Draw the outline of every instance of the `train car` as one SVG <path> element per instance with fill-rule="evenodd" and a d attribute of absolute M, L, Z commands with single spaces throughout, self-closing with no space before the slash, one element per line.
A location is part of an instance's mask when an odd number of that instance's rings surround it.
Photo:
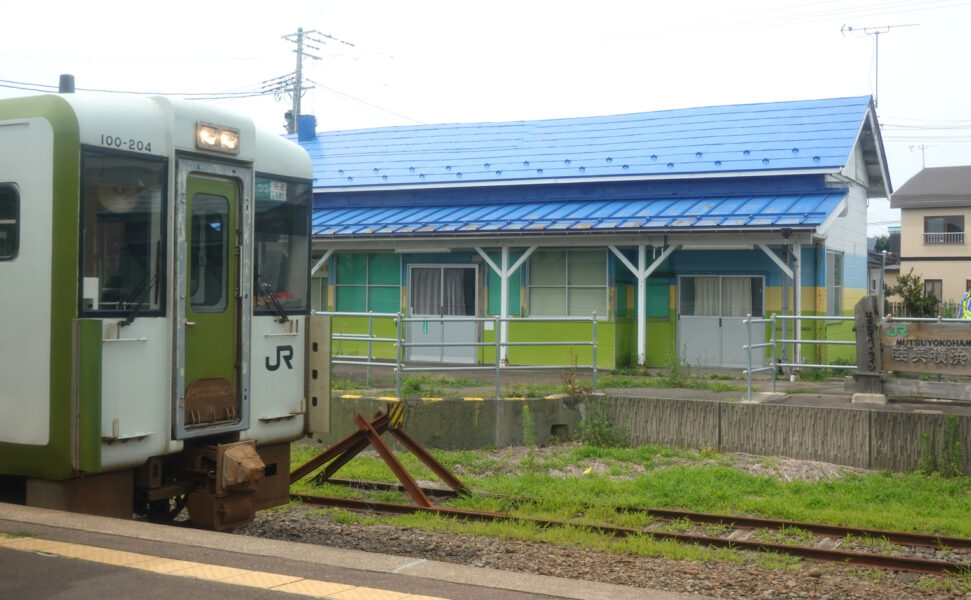
<path fill-rule="evenodd" d="M 288 501 L 289 443 L 304 434 L 306 415 L 306 329 L 309 312 L 309 269 L 312 168 L 307 154 L 297 145 L 226 110 L 168 98 L 78 94 L 57 94 L 0 100 L 0 483 L 6 492 L 31 505 L 127 517 L 137 513 L 158 519 L 172 518 L 186 506 L 194 525 L 224 530 L 252 520 L 256 510 Z"/>

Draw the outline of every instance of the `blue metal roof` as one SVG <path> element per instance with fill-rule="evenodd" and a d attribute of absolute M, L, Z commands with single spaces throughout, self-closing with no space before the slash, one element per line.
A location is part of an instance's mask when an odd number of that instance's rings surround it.
<path fill-rule="evenodd" d="M 725 176 L 743 173 L 802 172 L 830 171 L 844 167 L 870 111 L 870 96 L 859 97 L 695 108 L 622 115 L 511 122 L 409 126 L 318 133 L 314 139 L 299 142 L 309 152 L 315 169 L 315 191 L 339 188 L 433 186 L 448 184 L 512 184 L 535 180 L 575 180 L 629 177 Z"/>
<path fill-rule="evenodd" d="M 683 229 L 716 231 L 734 229 L 812 228 L 821 224 L 836 208 L 848 191 L 841 189 L 802 194 L 777 194 L 734 196 L 706 196 L 617 200 L 465 204 L 448 206 L 364 207 L 318 208 L 314 210 L 312 231 L 315 236 L 332 237 L 392 237 L 433 235 L 534 234 L 571 231 L 624 232 L 669 231 Z"/>

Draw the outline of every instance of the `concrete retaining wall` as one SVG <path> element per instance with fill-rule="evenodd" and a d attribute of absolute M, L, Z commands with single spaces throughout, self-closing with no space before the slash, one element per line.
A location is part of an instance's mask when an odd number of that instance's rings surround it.
<path fill-rule="evenodd" d="M 856 467 L 901 472 L 920 468 L 921 434 L 938 435 L 944 430 L 947 415 L 869 409 L 737 403 L 717 400 L 669 399 L 631 397 L 611 397 L 597 401 L 606 402 L 609 420 L 629 433 L 634 445 L 653 444 L 715 449 L 721 451 L 822 461 Z M 585 410 L 584 404 L 564 396 L 532 399 L 406 399 L 404 430 L 428 448 L 465 449 L 524 444 L 524 406 L 529 407 L 533 423 L 533 438 L 538 445 L 577 435 Z M 369 418 L 386 407 L 385 400 L 342 395 L 331 400 L 331 433 L 314 437 L 323 444 L 332 444 L 354 431 L 353 416 L 359 412 Z M 965 471 L 971 475 L 971 415 L 958 415 L 958 428 L 965 455 Z"/>
<path fill-rule="evenodd" d="M 528 405 L 533 423 L 532 434 L 537 445 L 549 444 L 554 438 L 567 438 L 577 435 L 583 411 L 583 403 L 564 397 L 508 399 L 497 401 L 493 399 L 405 399 L 405 417 L 403 429 L 421 444 L 429 448 L 462 449 L 524 445 L 524 407 Z M 324 444 L 332 444 L 357 430 L 352 420 L 359 412 L 369 419 L 386 408 L 387 402 L 379 399 L 343 396 L 332 398 L 330 408 L 330 434 L 315 434 L 314 439 Z M 385 440 L 390 443 L 394 441 L 391 436 L 385 436 Z"/>
<path fill-rule="evenodd" d="M 822 461 L 862 468 L 900 472 L 919 469 L 921 437 L 924 432 L 933 437 L 943 433 L 947 415 L 874 410 L 731 403 L 719 401 L 611 397 L 609 411 L 610 419 L 617 427 L 626 427 L 634 444 L 658 444 L 691 447 L 708 447 L 727 452 L 743 452 L 758 455 L 777 455 L 800 459 Z M 971 475 L 971 415 L 957 417 L 959 435 L 965 454 L 965 472 Z"/>

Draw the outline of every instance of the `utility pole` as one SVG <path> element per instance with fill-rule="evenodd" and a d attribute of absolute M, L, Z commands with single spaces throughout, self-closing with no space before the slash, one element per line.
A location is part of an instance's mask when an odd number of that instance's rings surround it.
<path fill-rule="evenodd" d="M 865 35 L 874 35 L 875 76 L 874 107 L 878 107 L 879 87 L 879 36 L 884 33 L 888 33 L 892 28 L 910 27 L 917 26 L 920 24 L 905 24 L 901 25 L 892 25 L 872 27 L 855 28 L 851 26 L 843 25 L 841 31 L 844 35 L 848 32 L 861 32 Z"/>
<path fill-rule="evenodd" d="M 296 64 L 292 94 L 292 107 L 287 118 L 287 132 L 292 134 L 297 132 L 297 124 L 301 111 L 301 98 L 306 89 L 313 89 L 303 86 L 303 60 L 305 56 L 314 60 L 321 60 L 321 57 L 305 51 L 305 46 L 317 51 L 321 50 L 320 46 L 314 44 L 324 45 L 330 40 L 353 48 L 354 44 L 341 40 L 333 36 L 313 30 L 305 31 L 299 27 L 297 32 L 282 36 L 282 38 L 296 44 Z"/>

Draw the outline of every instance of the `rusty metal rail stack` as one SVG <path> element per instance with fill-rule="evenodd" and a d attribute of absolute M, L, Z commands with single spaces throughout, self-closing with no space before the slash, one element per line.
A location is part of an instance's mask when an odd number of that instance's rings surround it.
<path fill-rule="evenodd" d="M 353 418 L 358 429 L 317 456 L 292 471 L 290 475 L 291 485 L 322 466 L 326 465 L 323 471 L 315 477 L 319 481 L 326 481 L 344 465 L 370 445 L 374 447 L 418 506 L 427 508 L 433 506 L 428 496 L 404 467 L 381 437 L 383 433 L 389 432 L 456 493 L 467 493 L 467 488 L 416 441 L 402 429 L 404 417 L 404 406 L 399 402 L 388 403 L 387 411 L 380 412 L 369 422 L 360 412 Z"/>

